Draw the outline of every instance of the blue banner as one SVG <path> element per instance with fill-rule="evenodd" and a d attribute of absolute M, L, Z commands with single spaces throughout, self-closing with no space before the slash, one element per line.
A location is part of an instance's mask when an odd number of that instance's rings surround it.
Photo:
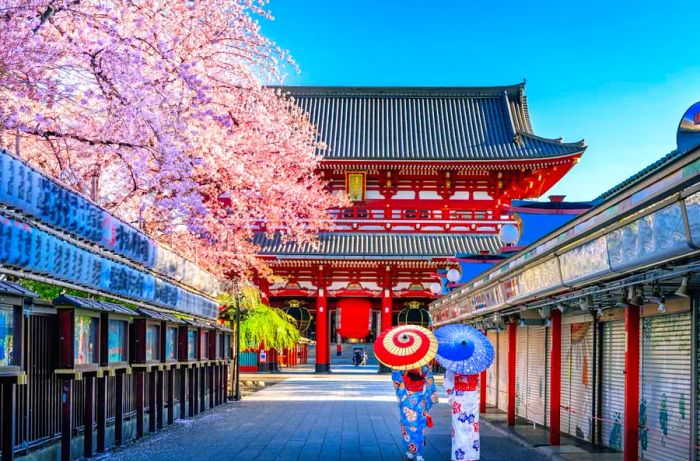
<path fill-rule="evenodd" d="M 216 318 L 218 314 L 218 307 L 216 303 L 202 296 L 194 294 L 171 283 L 155 277 L 150 273 L 138 270 L 121 263 L 90 252 L 22 222 L 0 216 L 0 264 L 42 275 L 81 286 L 194 315 L 211 318 Z"/>
<path fill-rule="evenodd" d="M 53 180 L 36 171 L 0 148 L 0 204 L 32 218 L 44 224 L 61 230 L 79 239 L 88 241 L 127 259 L 187 285 L 210 296 L 218 295 L 219 283 L 218 279 L 191 262 L 160 246 L 142 232 L 123 222 L 83 197 L 63 187 Z"/>

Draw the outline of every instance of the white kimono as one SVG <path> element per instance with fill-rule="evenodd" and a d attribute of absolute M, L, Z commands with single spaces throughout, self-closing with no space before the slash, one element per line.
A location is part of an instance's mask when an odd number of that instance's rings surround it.
<path fill-rule="evenodd" d="M 479 402 L 478 375 L 464 375 L 456 374 L 450 371 L 445 371 L 444 386 L 447 393 L 452 415 L 452 446 L 451 457 L 452 461 L 463 460 L 480 460 L 479 421 Z M 455 381 L 462 385 L 456 387 L 466 388 L 470 390 L 455 390 Z"/>

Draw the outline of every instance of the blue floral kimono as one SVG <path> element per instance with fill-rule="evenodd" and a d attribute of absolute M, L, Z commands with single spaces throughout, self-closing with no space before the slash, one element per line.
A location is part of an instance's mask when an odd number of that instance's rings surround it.
<path fill-rule="evenodd" d="M 415 388 L 415 384 L 409 383 L 408 389 L 405 382 L 404 371 L 393 371 L 392 376 L 399 403 L 402 435 L 404 440 L 407 454 L 414 456 L 421 457 L 425 443 L 425 433 L 429 417 L 428 413 L 434 403 L 438 401 L 433 375 L 428 367 L 424 366 L 420 371 L 425 380 L 419 390 Z M 416 389 L 412 392 L 409 388 Z"/>

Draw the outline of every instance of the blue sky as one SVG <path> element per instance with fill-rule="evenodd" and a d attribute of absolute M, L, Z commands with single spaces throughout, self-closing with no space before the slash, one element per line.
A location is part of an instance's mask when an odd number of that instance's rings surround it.
<path fill-rule="evenodd" d="M 550 193 L 565 194 L 569 200 L 586 200 L 594 197 L 675 148 L 675 131 L 685 109 L 700 99 L 700 2 L 602 1 L 598 0 L 545 2 L 448 0 L 440 2 L 384 0 L 271 0 L 270 7 L 276 20 L 263 23 L 263 32 L 292 53 L 302 72 L 288 76 L 286 84 L 315 85 L 416 85 L 455 86 L 512 84 L 527 79 L 527 91 L 535 133 L 547 137 L 563 137 L 565 141 L 586 140 L 589 147 L 581 162 Z"/>

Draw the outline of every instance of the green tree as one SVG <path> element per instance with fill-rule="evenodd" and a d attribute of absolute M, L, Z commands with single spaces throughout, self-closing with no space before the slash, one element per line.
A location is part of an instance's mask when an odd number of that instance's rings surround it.
<path fill-rule="evenodd" d="M 241 311 L 240 334 L 242 349 L 249 348 L 258 348 L 263 342 L 266 348 L 280 349 L 294 347 L 302 336 L 295 324 L 295 319 L 280 309 L 268 306 L 262 301 L 257 290 L 253 288 L 243 288 L 238 295 L 225 294 L 219 297 L 219 301 L 223 306 L 234 307 L 238 301 Z"/>

